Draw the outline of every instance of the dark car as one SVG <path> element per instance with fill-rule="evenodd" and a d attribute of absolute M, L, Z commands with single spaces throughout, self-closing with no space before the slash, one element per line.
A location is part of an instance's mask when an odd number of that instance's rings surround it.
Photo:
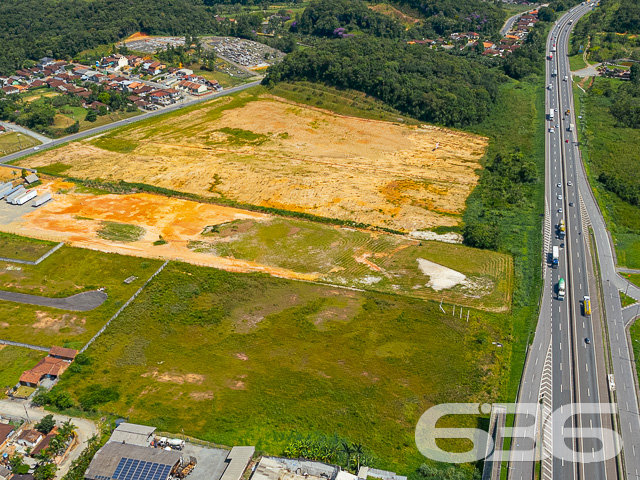
<path fill-rule="evenodd" d="M 573 201 L 572 203 L 571 201 L 569 204 L 570 207 L 573 207 L 574 205 Z"/>
<path fill-rule="evenodd" d="M 585 343 L 588 344 L 592 343 L 591 342 L 591 339 L 588 337 L 585 338 Z"/>

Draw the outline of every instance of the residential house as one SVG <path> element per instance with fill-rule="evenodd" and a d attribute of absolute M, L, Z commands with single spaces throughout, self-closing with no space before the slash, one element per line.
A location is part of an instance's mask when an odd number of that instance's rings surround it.
<path fill-rule="evenodd" d="M 69 362 L 73 361 L 78 353 L 78 351 L 74 349 L 69 348 L 65 348 L 57 346 L 53 346 L 49 351 L 48 355 L 51 357 Z"/>
<path fill-rule="evenodd" d="M 16 443 L 25 447 L 34 448 L 41 442 L 44 436 L 41 432 L 33 429 L 26 429 L 21 432 L 17 438 Z"/>
<path fill-rule="evenodd" d="M 57 427 L 54 427 L 39 443 L 31 452 L 31 456 L 34 457 L 46 449 L 49 445 L 52 439 L 56 436 L 58 432 Z"/>
<path fill-rule="evenodd" d="M 51 65 L 56 61 L 52 58 L 48 57 L 44 57 L 43 59 L 42 57 L 37 65 L 42 68 L 46 67 L 47 66 Z"/>
<path fill-rule="evenodd" d="M 10 476 L 11 478 L 12 473 L 9 469 L 3 466 L 0 466 L 0 480 L 8 480 Z"/>
<path fill-rule="evenodd" d="M 109 109 L 109 107 L 105 104 L 101 102 L 97 101 L 94 101 L 94 102 L 88 105 L 87 107 L 92 109 L 93 110 L 97 111 L 102 107 L 104 106 L 108 111 Z"/>
<path fill-rule="evenodd" d="M 38 79 L 34 80 L 29 84 L 30 89 L 31 88 L 35 88 L 47 86 L 47 84 L 45 81 Z"/>
<path fill-rule="evenodd" d="M 159 63 L 161 62 L 155 61 L 152 62 L 150 61 L 144 63 L 142 67 L 147 73 L 152 75 L 156 75 L 162 72 L 162 70 L 166 68 L 166 65 Z"/>
<path fill-rule="evenodd" d="M 2 89 L 6 95 L 10 95 L 19 93 L 20 90 L 14 86 L 4 86 L 6 87 L 2 87 Z"/>
<path fill-rule="evenodd" d="M 171 95 L 167 92 L 163 90 L 159 90 L 151 92 L 148 96 L 152 103 L 164 105 L 167 105 L 171 103 Z"/>
<path fill-rule="evenodd" d="M 1 424 L 0 422 L 0 450 L 2 450 L 11 437 L 15 430 L 15 426 L 8 424 Z"/>
<path fill-rule="evenodd" d="M 118 54 L 114 54 L 114 55 L 104 58 L 102 62 L 104 66 L 107 66 L 117 71 L 129 65 L 129 61 L 125 56 Z"/>
<path fill-rule="evenodd" d="M 142 58 L 135 55 L 130 55 L 126 57 L 128 61 L 128 65 L 132 67 L 136 67 L 142 64 L 144 61 Z"/>
<path fill-rule="evenodd" d="M 39 386 L 40 382 L 45 379 L 55 380 L 64 372 L 69 365 L 70 362 L 48 356 L 40 360 L 34 367 L 29 370 L 24 371 L 19 380 L 21 385 L 23 385 L 35 388 Z"/>
<path fill-rule="evenodd" d="M 182 80 L 174 87 L 177 89 L 195 95 L 201 94 L 207 91 L 207 89 L 205 85 L 200 84 L 193 82 Z"/>

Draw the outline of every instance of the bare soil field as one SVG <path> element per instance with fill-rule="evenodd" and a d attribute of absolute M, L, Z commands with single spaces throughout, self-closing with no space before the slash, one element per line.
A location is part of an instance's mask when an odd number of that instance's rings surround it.
<path fill-rule="evenodd" d="M 63 241 L 73 246 L 133 256 L 177 260 L 237 272 L 259 272 L 290 279 L 322 282 L 345 287 L 401 294 L 424 299 L 445 300 L 491 311 L 504 311 L 509 306 L 513 265 L 507 255 L 438 242 L 423 242 L 402 236 L 322 224 L 315 222 L 256 213 L 228 207 L 143 193 L 122 195 L 85 193 L 72 183 L 60 180 L 50 181 L 45 180 L 39 191 L 54 193 L 54 201 L 0 226 L 1 231 L 47 240 Z"/>
<path fill-rule="evenodd" d="M 244 93 L 127 127 L 97 138 L 79 142 L 23 160 L 22 164 L 37 168 L 52 164 L 68 166 L 63 174 L 74 177 L 137 182 L 210 197 L 223 197 L 244 203 L 309 213 L 320 216 L 354 221 L 404 231 L 422 230 L 440 226 L 454 226 L 460 223 L 466 199 L 477 183 L 479 162 L 487 146 L 487 138 L 427 125 L 418 127 L 338 115 L 322 110 L 296 104 L 265 94 L 255 95 Z"/>

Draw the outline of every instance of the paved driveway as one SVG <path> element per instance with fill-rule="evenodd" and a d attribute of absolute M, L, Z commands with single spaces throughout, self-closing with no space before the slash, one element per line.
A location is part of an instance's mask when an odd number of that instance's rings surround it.
<path fill-rule="evenodd" d="M 38 296 L 0 290 L 0 300 L 10 301 L 25 304 L 41 306 L 73 311 L 88 311 L 96 308 L 103 304 L 107 298 L 106 292 L 100 291 L 93 291 L 85 292 L 64 298 L 54 298 Z"/>

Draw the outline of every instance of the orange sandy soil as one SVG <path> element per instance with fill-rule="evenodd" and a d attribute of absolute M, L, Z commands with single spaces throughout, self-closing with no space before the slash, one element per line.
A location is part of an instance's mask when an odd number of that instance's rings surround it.
<path fill-rule="evenodd" d="M 234 98 L 248 98 L 248 94 L 211 101 L 193 110 L 130 126 L 102 137 L 78 142 L 25 159 L 20 163 L 36 168 L 54 163 L 70 165 L 64 174 L 78 178 L 99 178 L 104 180 L 137 182 L 210 197 L 224 197 L 244 203 L 272 207 L 407 231 L 459 225 L 469 195 L 477 183 L 479 163 L 488 143 L 486 138 L 462 132 L 426 125 L 415 127 L 340 115 L 291 103 L 277 97 L 262 94 L 235 108 L 227 107 Z M 244 130 L 263 137 L 259 142 L 240 142 L 227 132 L 228 128 Z"/>
<path fill-rule="evenodd" d="M 126 255 L 182 261 L 237 272 L 260 272 L 291 279 L 314 280 L 316 275 L 299 273 L 284 269 L 262 265 L 254 262 L 218 257 L 189 250 L 186 244 L 191 240 L 201 239 L 200 233 L 207 225 L 215 225 L 239 219 L 251 219 L 257 221 L 265 221 L 270 218 L 266 215 L 225 207 L 143 193 L 124 195 L 96 195 L 68 192 L 76 185 L 57 180 L 47 181 L 37 189 L 40 194 L 50 192 L 54 194 L 54 200 L 6 225 L 0 225 L 0 230 L 20 235 L 55 241 L 63 241 L 73 246 Z M 141 240 L 128 243 L 116 242 L 100 238 L 97 234 L 103 220 L 140 226 L 147 231 Z M 163 245 L 152 245 L 159 237 L 163 237 L 168 243 Z"/>

